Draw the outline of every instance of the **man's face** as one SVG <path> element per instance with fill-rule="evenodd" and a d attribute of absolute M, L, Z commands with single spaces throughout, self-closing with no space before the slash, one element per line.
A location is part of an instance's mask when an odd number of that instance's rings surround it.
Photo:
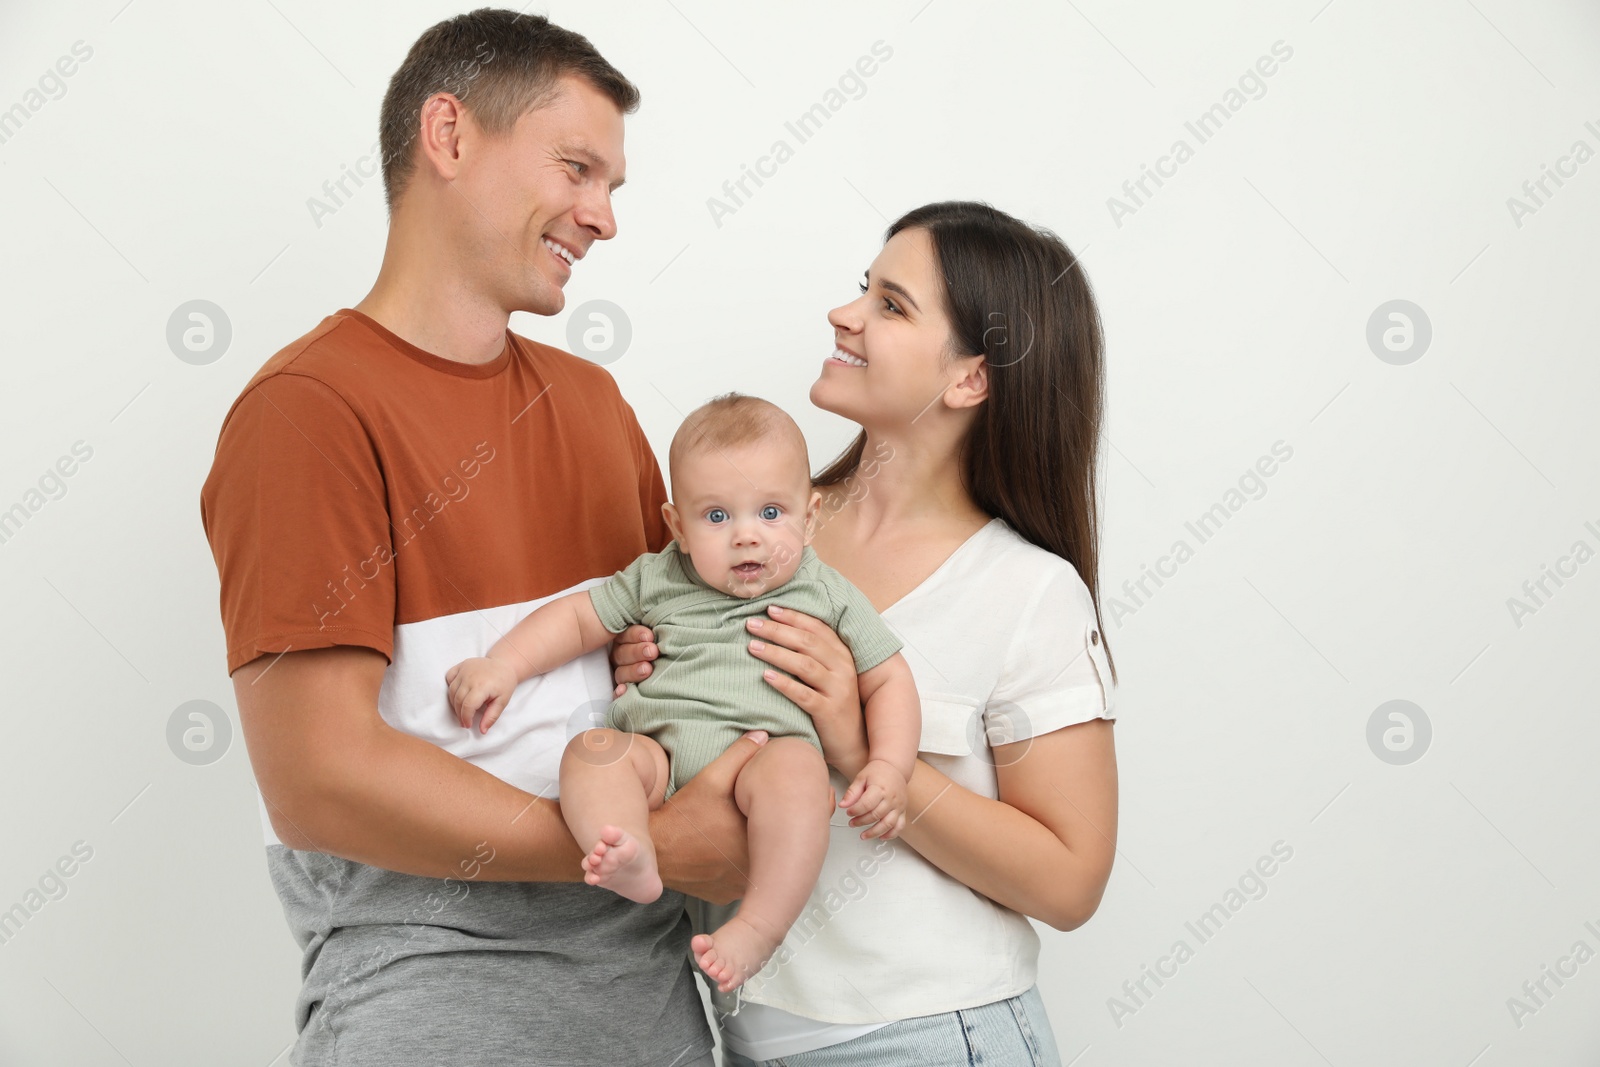
<path fill-rule="evenodd" d="M 667 522 L 681 550 L 688 554 L 697 573 L 709 585 L 745 600 L 787 583 L 798 568 L 804 547 L 810 543 L 821 498 L 811 487 L 804 459 L 788 448 L 758 442 L 728 449 L 705 447 L 688 455 L 674 481 L 674 503 L 663 506 Z"/>
<path fill-rule="evenodd" d="M 558 80 L 559 92 L 544 106 L 521 116 L 506 137 L 488 138 L 474 126 L 476 151 L 457 179 L 458 190 L 468 200 L 467 221 L 478 229 L 472 252 L 487 287 L 501 294 L 506 308 L 553 316 L 564 308 L 564 287 L 575 267 L 596 240 L 608 240 L 617 232 L 610 196 L 624 181 L 623 116 L 614 103 L 584 79 L 568 75 Z"/>

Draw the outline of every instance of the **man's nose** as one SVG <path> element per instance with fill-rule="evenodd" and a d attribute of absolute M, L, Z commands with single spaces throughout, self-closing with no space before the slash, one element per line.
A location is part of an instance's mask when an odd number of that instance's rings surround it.
<path fill-rule="evenodd" d="M 612 208 L 609 190 L 600 188 L 581 199 L 574 213 L 575 219 L 580 225 L 592 231 L 598 240 L 608 240 L 615 236 L 618 229 Z"/>

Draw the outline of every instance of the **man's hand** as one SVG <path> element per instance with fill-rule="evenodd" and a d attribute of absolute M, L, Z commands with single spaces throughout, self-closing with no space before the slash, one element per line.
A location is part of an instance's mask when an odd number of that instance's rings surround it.
<path fill-rule="evenodd" d="M 649 661 L 654 659 L 660 654 L 651 628 L 638 624 L 630 626 L 616 636 L 611 647 L 611 659 L 614 670 L 615 687 L 612 697 L 619 698 L 624 694 L 627 684 L 638 683 L 651 674 L 652 667 Z"/>
<path fill-rule="evenodd" d="M 750 731 L 730 745 L 728 749 L 677 790 L 665 804 L 650 813 L 650 830 L 663 883 L 669 888 L 717 904 L 728 904 L 745 896 L 749 863 L 745 817 L 733 799 L 734 783 L 746 763 L 768 739 L 765 731 Z"/>
<path fill-rule="evenodd" d="M 449 669 L 445 677 L 448 687 L 449 700 L 459 723 L 469 730 L 476 713 L 482 708 L 483 716 L 480 733 L 486 733 L 503 711 L 518 683 L 516 672 L 510 665 L 495 659 L 480 657 L 465 660 Z"/>
<path fill-rule="evenodd" d="M 875 759 L 866 763 L 839 803 L 852 817 L 850 826 L 874 823 L 860 835 L 862 839 L 880 838 L 887 840 L 897 837 L 904 824 L 908 789 L 906 779 L 897 768 L 887 761 Z"/>

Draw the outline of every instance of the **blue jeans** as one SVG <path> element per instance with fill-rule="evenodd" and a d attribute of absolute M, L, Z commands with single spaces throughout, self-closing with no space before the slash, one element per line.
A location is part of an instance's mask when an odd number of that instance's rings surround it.
<path fill-rule="evenodd" d="M 725 1067 L 977 1067 L 1060 1067 L 1059 1052 L 1036 986 L 1015 997 L 972 1008 L 896 1021 L 862 1036 L 808 1052 L 757 1062 L 725 1049 Z"/>

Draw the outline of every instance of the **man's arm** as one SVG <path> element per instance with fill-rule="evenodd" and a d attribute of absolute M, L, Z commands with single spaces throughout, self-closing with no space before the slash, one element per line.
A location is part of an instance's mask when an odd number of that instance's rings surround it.
<path fill-rule="evenodd" d="M 287 847 L 325 853 L 408 874 L 504 881 L 581 882 L 583 850 L 572 840 L 556 803 L 522 791 L 429 742 L 394 730 L 378 714 L 378 694 L 386 667 L 384 655 L 364 647 L 340 646 L 256 658 L 232 674 L 248 754 L 277 836 Z M 663 880 L 669 888 L 720 904 L 741 898 L 749 865 L 743 817 L 731 798 L 734 778 L 760 745 L 747 734 L 650 816 Z M 480 863 L 484 842 L 494 849 L 492 861 Z"/>
<path fill-rule="evenodd" d="M 378 714 L 378 693 L 387 664 L 384 655 L 365 647 L 338 646 L 257 658 L 232 673 L 240 719 L 255 776 L 276 834 L 288 847 L 328 853 L 395 871 L 431 877 L 463 877 L 462 863 L 471 860 L 485 841 L 494 849 L 494 860 L 481 866 L 479 877 L 489 880 L 580 881 L 582 852 L 568 833 L 557 804 L 516 788 L 431 743 L 393 729 Z"/>

